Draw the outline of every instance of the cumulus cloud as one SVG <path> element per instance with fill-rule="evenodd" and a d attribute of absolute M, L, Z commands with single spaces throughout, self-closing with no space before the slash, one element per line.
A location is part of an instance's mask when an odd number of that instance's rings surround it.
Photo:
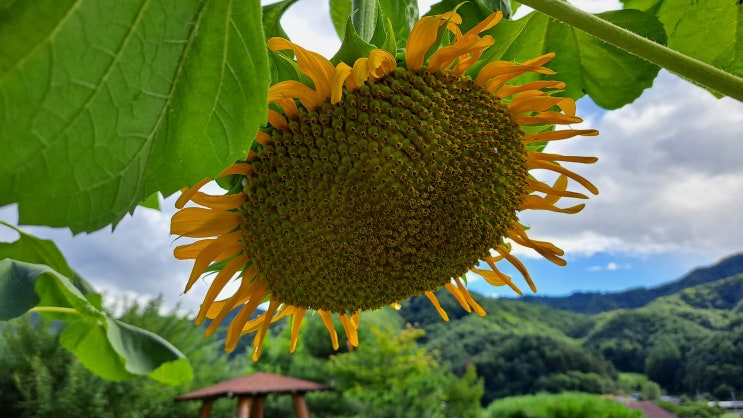
<path fill-rule="evenodd" d="M 588 267 L 587 271 L 591 272 L 608 271 L 612 271 L 627 270 L 631 269 L 631 264 L 627 263 L 608 262 L 604 265 L 596 265 Z"/>
<path fill-rule="evenodd" d="M 736 215 L 743 201 L 743 167 L 739 164 L 743 153 L 740 137 L 743 124 L 743 103 L 728 98 L 716 99 L 707 92 L 665 72 L 661 72 L 653 88 L 648 90 L 634 103 L 616 111 L 596 114 L 582 125 L 598 128 L 602 135 L 552 144 L 548 151 L 573 155 L 596 155 L 600 162 L 589 166 L 571 165 L 574 169 L 592 181 L 600 190 L 600 195 L 591 198 L 583 212 L 577 215 L 530 214 L 527 218 L 540 238 L 554 240 L 567 250 L 588 255 L 598 252 L 645 254 L 674 251 L 695 253 L 713 259 L 741 250 L 740 237 L 743 233 L 743 217 Z"/>

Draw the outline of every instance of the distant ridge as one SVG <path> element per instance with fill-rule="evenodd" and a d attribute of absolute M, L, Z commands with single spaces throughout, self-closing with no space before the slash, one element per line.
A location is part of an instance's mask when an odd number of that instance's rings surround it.
<path fill-rule="evenodd" d="M 547 306 L 553 308 L 583 313 L 592 314 L 618 309 L 629 309 L 642 307 L 660 297 L 666 296 L 700 284 L 704 284 L 729 277 L 743 272 L 743 253 L 739 253 L 727 257 L 710 266 L 697 268 L 693 270 L 678 280 L 652 288 L 640 288 L 619 292 L 608 293 L 586 292 L 580 292 L 564 297 L 552 297 L 526 296 L 520 299 L 526 302 Z"/>

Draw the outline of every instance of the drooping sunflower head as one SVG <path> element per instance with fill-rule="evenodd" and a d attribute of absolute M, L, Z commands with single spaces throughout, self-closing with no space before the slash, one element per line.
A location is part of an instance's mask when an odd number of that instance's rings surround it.
<path fill-rule="evenodd" d="M 221 176 L 232 176 L 239 186 L 224 196 L 211 196 L 198 191 L 209 179 L 183 191 L 171 227 L 172 233 L 199 239 L 175 249 L 176 258 L 196 260 L 186 290 L 208 269 L 218 271 L 207 292 L 196 322 L 211 317 L 210 334 L 232 309 L 241 309 L 228 328 L 227 350 L 234 349 L 240 334 L 256 332 L 253 357 L 257 360 L 268 325 L 285 316 L 293 316 L 292 351 L 295 346 L 301 320 L 307 309 L 318 310 L 336 348 L 339 344 L 330 313 L 337 314 L 351 344 L 358 345 L 359 311 L 397 304 L 410 296 L 425 294 L 447 320 L 432 291 L 445 286 L 466 310 L 485 315 L 463 284 L 465 272 L 479 273 L 493 286 L 507 285 L 521 291 L 495 264 L 505 258 L 521 272 L 533 291 L 537 290 L 522 263 L 510 254 L 511 243 L 529 247 L 560 266 L 562 251 L 550 243 L 530 239 L 518 221 L 519 212 L 530 209 L 576 213 L 583 205 L 561 208 L 554 205 L 561 197 L 586 198 L 583 194 L 566 190 L 570 178 L 596 194 L 593 184 L 565 168 L 559 162 L 593 163 L 595 158 L 541 153 L 544 142 L 597 133 L 593 130 L 552 130 L 545 127 L 579 122 L 573 100 L 553 95 L 565 86 L 560 81 L 537 81 L 510 86 L 507 82 L 525 73 L 554 74 L 544 65 L 554 57 L 550 53 L 520 64 L 496 60 L 473 68 L 494 38 L 480 34 L 501 20 L 500 12 L 492 15 L 466 33 L 459 31 L 460 17 L 455 13 L 423 17 L 411 31 L 403 60 L 379 48 L 352 63 L 331 64 L 327 59 L 279 37 L 268 40 L 271 51 L 292 51 L 298 67 L 312 83 L 288 79 L 269 88 L 268 124 L 260 130 L 248 158 L 227 169 Z M 559 175 L 553 185 L 536 180 L 530 170 L 551 170 Z M 240 288 L 228 298 L 216 302 L 217 296 L 236 275 Z M 438 47 L 443 30 L 452 33 L 453 43 Z M 251 316 L 264 301 L 268 310 L 250 321 Z M 183 208 L 188 200 L 202 206 Z M 491 270 L 476 268 L 483 261 Z"/>

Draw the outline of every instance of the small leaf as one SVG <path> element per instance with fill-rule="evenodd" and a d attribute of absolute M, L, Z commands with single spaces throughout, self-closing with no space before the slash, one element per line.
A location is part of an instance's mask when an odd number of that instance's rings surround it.
<path fill-rule="evenodd" d="M 442 0 L 432 6 L 426 16 L 446 13 L 455 9 L 462 18 L 463 23 L 459 26 L 462 32 L 466 32 L 490 15 L 499 10 L 503 12 L 505 18 L 510 18 L 510 6 L 507 2 L 498 0 L 492 1 L 476 0 L 465 2 L 458 0 Z"/>
<path fill-rule="evenodd" d="M 19 238 L 12 243 L 0 242 L 0 259 L 5 258 L 10 258 L 30 263 L 46 265 L 66 276 L 73 276 L 74 272 L 68 264 L 61 252 L 53 241 L 39 238 L 29 234 L 6 222 L 0 221 L 0 224 L 12 229 L 19 234 Z"/>
<path fill-rule="evenodd" d="M 93 231 L 118 221 L 147 197 L 159 191 L 166 196 L 205 177 L 212 176 L 247 153 L 257 128 L 265 122 L 268 73 L 259 1 L 186 0 L 135 0 L 122 2 L 114 0 L 10 1 L 0 14 L 0 98 L 0 149 L 6 150 L 0 162 L 0 206 L 17 201 L 20 223 L 70 227 L 73 232 Z"/>
<path fill-rule="evenodd" d="M 262 6 L 263 24 L 263 29 L 265 38 L 268 39 L 272 37 L 281 37 L 287 39 L 289 38 L 281 25 L 280 21 L 284 13 L 288 8 L 290 6 L 298 0 L 285 0 L 280 2 Z"/>
<path fill-rule="evenodd" d="M 20 316 L 39 303 L 40 299 L 36 293 L 34 285 L 37 277 L 49 270 L 47 266 L 35 266 L 9 259 L 2 259 L 0 262 L 0 321 L 6 321 Z"/>
<path fill-rule="evenodd" d="M 159 193 L 156 192 L 151 195 L 145 200 L 139 204 L 139 206 L 147 208 L 156 210 L 160 210 L 160 208 Z"/>
<path fill-rule="evenodd" d="M 419 13 L 417 0 L 380 0 L 379 3 L 382 13 L 390 19 L 390 23 L 394 33 L 394 37 L 397 41 L 397 47 L 403 48 L 412 28 L 419 19 Z M 395 51 L 391 51 L 394 55 Z"/>
<path fill-rule="evenodd" d="M 337 34 L 343 40 L 346 33 L 346 23 L 352 11 L 352 0 L 329 0 L 330 8 L 330 17 Z"/>
<path fill-rule="evenodd" d="M 352 22 L 352 18 L 350 15 L 347 20 L 346 28 L 346 32 L 341 46 L 335 55 L 329 60 L 336 66 L 340 61 L 352 66 L 355 61 L 359 58 L 368 56 L 369 54 L 375 47 L 361 38 L 356 31 Z"/>

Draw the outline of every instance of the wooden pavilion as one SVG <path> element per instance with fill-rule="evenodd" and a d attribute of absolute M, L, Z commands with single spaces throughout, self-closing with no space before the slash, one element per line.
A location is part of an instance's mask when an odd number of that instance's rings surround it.
<path fill-rule="evenodd" d="M 210 416 L 213 402 L 222 397 L 237 398 L 237 418 L 263 418 L 263 403 L 268 394 L 291 394 L 298 418 L 309 418 L 309 412 L 304 395 L 308 392 L 326 390 L 330 390 L 329 386 L 323 384 L 265 372 L 259 372 L 250 375 L 238 377 L 182 395 L 175 397 L 175 401 L 196 400 L 202 400 L 203 404 L 198 418 L 206 418 Z"/>

